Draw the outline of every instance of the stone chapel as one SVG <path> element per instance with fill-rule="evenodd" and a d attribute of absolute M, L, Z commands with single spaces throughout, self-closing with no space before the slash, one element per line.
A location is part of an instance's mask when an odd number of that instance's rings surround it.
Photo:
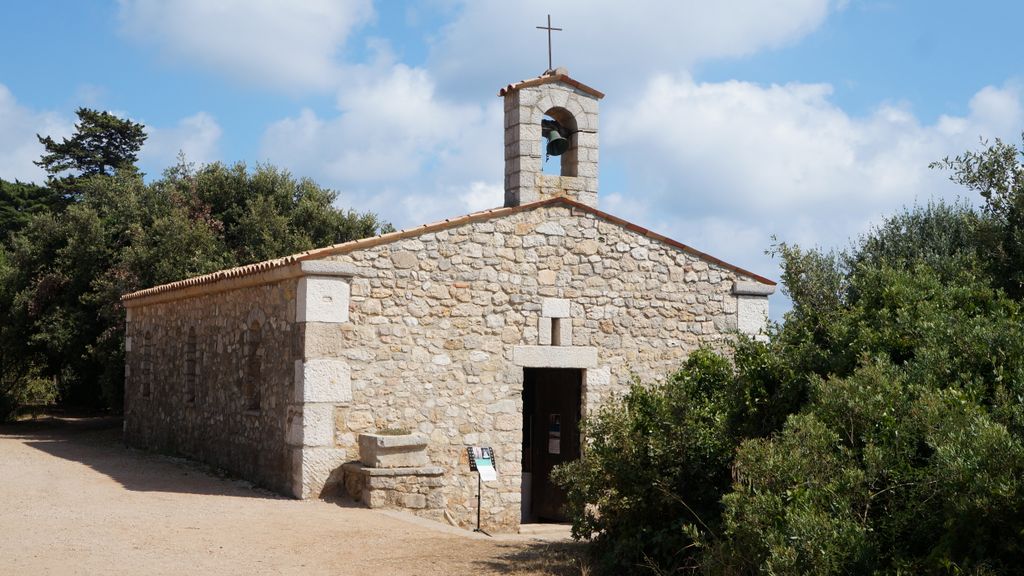
<path fill-rule="evenodd" d="M 470 471 L 466 447 L 492 446 L 498 479 L 483 483 L 482 525 L 489 531 L 516 531 L 521 523 L 561 519 L 561 492 L 547 479 L 552 466 L 578 457 L 585 444 L 578 431 L 580 419 L 627 386 L 634 374 L 649 382 L 664 377 L 698 346 L 722 344 L 737 333 L 759 335 L 764 329 L 774 282 L 598 209 L 598 110 L 603 94 L 558 69 L 504 88 L 505 206 L 146 289 L 126 295 L 125 439 L 130 445 L 191 457 L 294 498 L 353 497 L 372 507 L 398 507 L 467 528 L 476 522 L 477 473 Z M 543 173 L 544 139 L 553 125 L 565 139 L 559 176 Z"/>

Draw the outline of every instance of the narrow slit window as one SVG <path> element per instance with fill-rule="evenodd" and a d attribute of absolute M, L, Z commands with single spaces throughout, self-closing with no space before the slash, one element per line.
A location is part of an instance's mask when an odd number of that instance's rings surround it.
<path fill-rule="evenodd" d="M 245 377 L 243 387 L 245 410 L 259 411 L 261 403 L 261 396 L 260 392 L 262 374 L 261 327 L 259 322 L 254 321 L 246 333 L 246 356 Z"/>
<path fill-rule="evenodd" d="M 196 360 L 197 350 L 197 341 L 195 329 L 190 327 L 187 338 L 185 356 L 185 400 L 189 403 L 194 403 L 196 398 L 197 362 Z"/>
<path fill-rule="evenodd" d="M 144 336 L 142 351 L 141 370 L 141 376 L 140 380 L 141 390 L 141 396 L 145 398 L 149 398 L 151 394 L 152 386 L 153 369 L 152 348 L 152 333 L 147 331 Z"/>

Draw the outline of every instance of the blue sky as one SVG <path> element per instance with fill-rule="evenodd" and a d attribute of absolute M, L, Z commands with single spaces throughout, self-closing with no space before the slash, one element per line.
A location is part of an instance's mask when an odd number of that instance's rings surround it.
<path fill-rule="evenodd" d="M 933 199 L 955 199 L 960 191 L 926 164 L 996 137 L 1016 141 L 1024 127 L 1024 72 L 1018 39 L 1024 4 L 1012 2 L 778 0 L 688 1 L 432 1 L 310 0 L 293 2 L 254 0 L 172 0 L 4 2 L 5 32 L 0 41 L 0 178 L 42 181 L 33 161 L 42 153 L 34 134 L 69 135 L 78 105 L 106 109 L 144 123 L 151 134 L 141 161 L 146 173 L 157 176 L 182 151 L 193 162 L 270 162 L 340 191 L 343 205 L 377 212 L 400 228 L 502 204 L 500 85 L 540 74 L 546 67 L 545 15 L 565 30 L 554 37 L 555 64 L 567 67 L 576 79 L 602 90 L 600 205 L 604 209 L 761 274 L 778 277 L 777 263 L 763 253 L 773 237 L 804 245 L 839 246 L 903 206 Z M 785 298 L 773 298 L 773 317 L 786 308 Z"/>

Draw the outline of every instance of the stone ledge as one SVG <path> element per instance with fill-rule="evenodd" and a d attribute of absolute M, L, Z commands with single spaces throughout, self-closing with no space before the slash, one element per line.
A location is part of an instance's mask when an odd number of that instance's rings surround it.
<path fill-rule="evenodd" d="M 767 296 L 773 294 L 775 291 L 775 286 L 763 284 L 756 282 L 742 281 L 738 281 L 733 284 L 732 293 L 735 295 L 758 296 Z"/>
<path fill-rule="evenodd" d="M 330 276 L 351 277 L 357 275 L 357 268 L 352 264 L 327 260 L 309 260 L 300 262 L 301 272 L 306 275 L 317 276 Z"/>
<path fill-rule="evenodd" d="M 537 368 L 593 368 L 597 366 L 597 348 L 593 347 L 573 346 L 514 346 L 513 351 L 513 363 L 518 366 Z"/>
<path fill-rule="evenodd" d="M 342 465 L 346 472 L 360 473 L 369 476 L 391 477 L 396 476 L 424 476 L 428 477 L 437 476 L 442 476 L 444 473 L 444 468 L 437 466 L 417 467 L 395 468 L 376 468 L 368 467 L 359 462 L 349 462 Z"/>

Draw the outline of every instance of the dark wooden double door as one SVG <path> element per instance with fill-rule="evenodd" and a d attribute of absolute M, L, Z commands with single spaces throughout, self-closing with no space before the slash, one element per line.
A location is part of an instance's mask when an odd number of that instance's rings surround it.
<path fill-rule="evenodd" d="M 564 509 L 565 495 L 550 479 L 551 470 L 557 465 L 577 459 L 580 455 L 580 433 L 582 369 L 528 368 L 524 372 L 523 449 L 523 472 L 531 474 L 529 517 L 533 521 L 565 521 Z"/>

